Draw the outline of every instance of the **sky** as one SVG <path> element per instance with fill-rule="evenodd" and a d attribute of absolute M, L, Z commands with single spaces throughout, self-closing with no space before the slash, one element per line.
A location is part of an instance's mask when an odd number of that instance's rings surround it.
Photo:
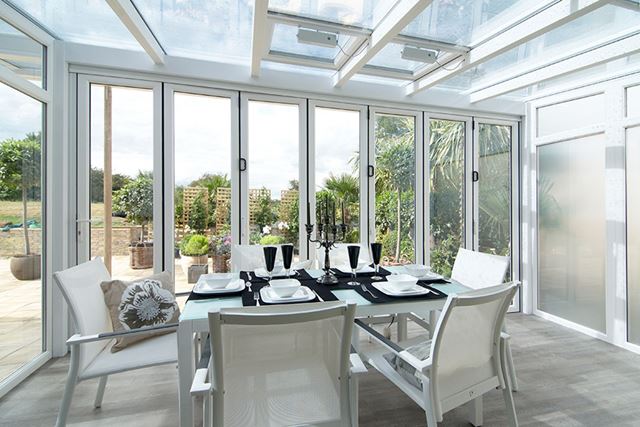
<path fill-rule="evenodd" d="M 0 83 L 0 117 L 0 142 L 8 138 L 20 139 L 25 137 L 27 133 L 41 131 L 42 127 L 42 104 L 26 95 L 2 83 Z"/>

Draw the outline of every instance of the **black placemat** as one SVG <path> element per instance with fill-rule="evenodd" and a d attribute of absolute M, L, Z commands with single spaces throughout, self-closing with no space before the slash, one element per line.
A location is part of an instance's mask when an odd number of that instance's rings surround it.
<path fill-rule="evenodd" d="M 312 290 L 317 296 L 314 300 L 306 301 L 283 303 L 280 304 L 294 304 L 325 301 L 337 301 L 338 299 L 331 291 L 328 287 L 317 283 L 316 281 L 307 274 L 307 279 L 303 280 L 298 278 L 303 286 L 305 286 Z M 275 304 L 265 303 L 261 297 L 259 292 L 262 287 L 269 286 L 265 280 L 261 282 L 252 282 L 251 291 L 247 289 L 242 294 L 242 298 L 243 306 L 255 306 L 256 302 L 254 298 L 254 293 L 258 292 L 260 301 L 260 305 L 279 305 Z"/>
<path fill-rule="evenodd" d="M 217 298 L 238 297 L 244 292 L 245 288 L 235 292 L 219 294 L 199 294 L 192 291 L 186 301 L 204 300 Z"/>
<path fill-rule="evenodd" d="M 342 278 L 351 279 L 351 273 L 346 273 L 342 271 L 335 268 L 330 269 L 334 275 L 338 278 Z M 378 276 L 385 277 L 392 274 L 392 273 L 380 266 Z M 375 270 L 374 272 L 360 273 L 357 274 L 357 277 L 371 277 L 376 276 Z M 373 264 L 369 267 L 373 268 Z"/>

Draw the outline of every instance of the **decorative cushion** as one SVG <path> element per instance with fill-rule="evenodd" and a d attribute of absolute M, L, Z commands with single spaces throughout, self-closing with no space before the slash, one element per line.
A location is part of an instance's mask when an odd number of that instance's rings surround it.
<path fill-rule="evenodd" d="M 383 356 L 392 367 L 406 380 L 413 386 L 422 390 L 422 382 L 417 375 L 417 369 L 394 353 L 388 353 L 383 355 Z M 428 340 L 406 348 L 406 351 L 423 362 L 430 357 L 431 344 L 432 340 Z"/>
<path fill-rule="evenodd" d="M 163 272 L 158 274 L 132 281 L 114 280 L 101 282 L 101 286 L 111 319 L 114 332 L 157 326 L 169 323 L 178 323 L 180 312 L 175 297 L 175 287 L 169 272 Z M 159 331 L 159 332 L 127 337 L 118 337 L 110 352 L 116 352 L 132 344 L 154 336 L 170 333 L 172 331 Z"/>

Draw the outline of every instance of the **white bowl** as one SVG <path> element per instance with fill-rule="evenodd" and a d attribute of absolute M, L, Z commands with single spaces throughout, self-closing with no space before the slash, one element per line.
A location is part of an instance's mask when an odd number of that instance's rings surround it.
<path fill-rule="evenodd" d="M 301 284 L 298 280 L 294 279 L 278 279 L 276 280 L 271 280 L 269 283 L 272 289 L 278 297 L 283 298 L 290 297 L 300 288 Z"/>
<path fill-rule="evenodd" d="M 226 287 L 234 278 L 234 273 L 216 273 L 214 274 L 207 274 L 201 275 L 198 281 L 203 281 L 211 289 L 221 289 Z"/>
<path fill-rule="evenodd" d="M 399 274 L 397 275 L 390 275 L 386 277 L 388 282 L 388 286 L 392 289 L 399 292 L 406 291 L 414 287 L 417 283 L 418 279 L 412 275 L 406 274 Z"/>
<path fill-rule="evenodd" d="M 430 271 L 430 267 L 418 264 L 413 264 L 415 265 L 406 265 L 405 268 L 408 273 L 412 276 L 420 278 L 420 277 L 424 277 Z"/>

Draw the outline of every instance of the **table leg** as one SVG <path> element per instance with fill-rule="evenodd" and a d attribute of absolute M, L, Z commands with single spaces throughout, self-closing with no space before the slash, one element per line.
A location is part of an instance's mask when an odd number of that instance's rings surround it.
<path fill-rule="evenodd" d="M 178 375 L 180 427 L 193 427 L 193 406 L 190 391 L 195 369 L 194 363 L 193 332 L 191 321 L 184 321 L 179 324 L 177 335 L 178 355 Z"/>
<path fill-rule="evenodd" d="M 403 341 L 407 339 L 407 321 L 408 315 L 404 313 L 397 315 L 397 322 L 398 342 Z"/>
<path fill-rule="evenodd" d="M 360 346 L 360 331 L 359 327 L 355 326 L 354 326 L 352 330 L 352 332 L 351 343 L 356 352 L 359 352 Z"/>
<path fill-rule="evenodd" d="M 430 325 L 429 336 L 431 338 L 433 338 L 438 318 L 438 311 L 436 310 L 431 310 L 429 313 L 429 327 Z"/>

